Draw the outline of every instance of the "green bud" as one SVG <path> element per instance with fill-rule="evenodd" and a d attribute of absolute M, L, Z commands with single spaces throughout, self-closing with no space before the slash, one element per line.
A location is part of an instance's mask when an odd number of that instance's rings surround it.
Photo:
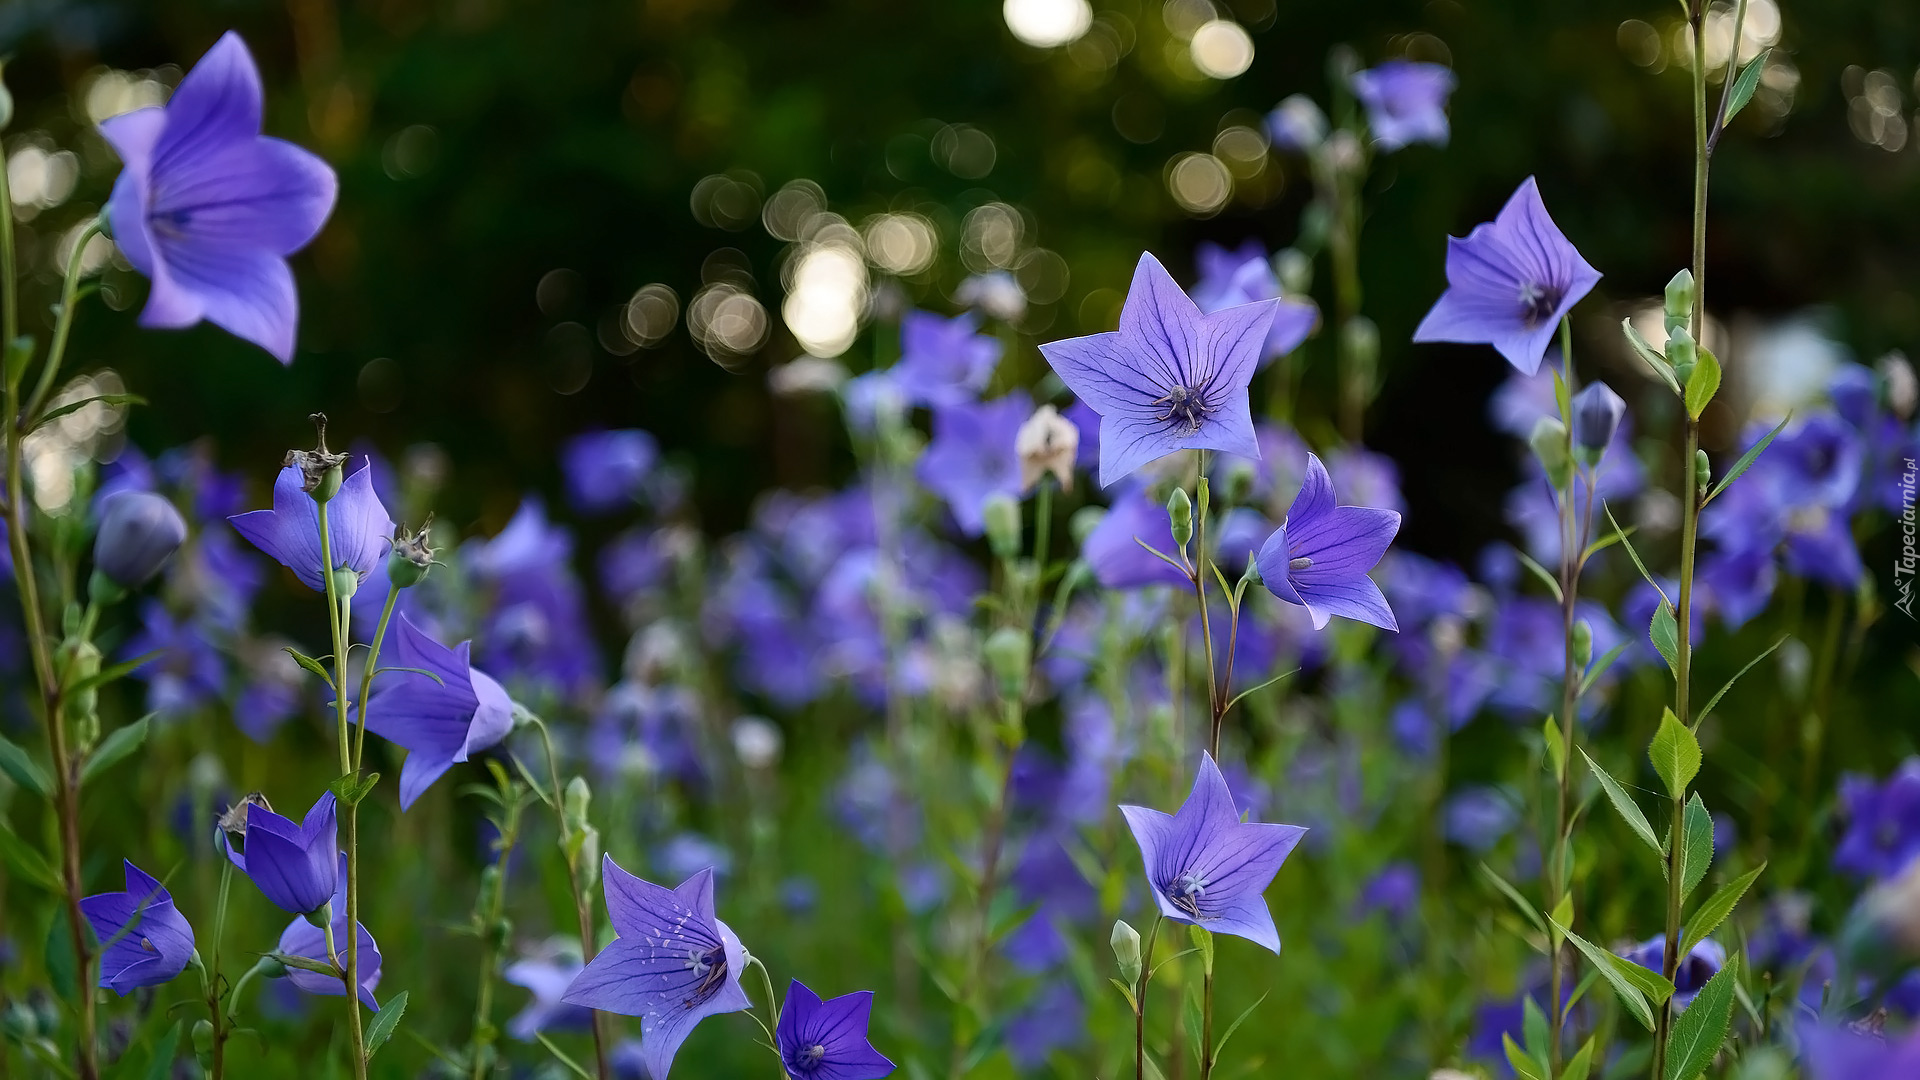
<path fill-rule="evenodd" d="M 1570 485 L 1575 465 L 1570 454 L 1567 428 L 1557 419 L 1552 417 L 1542 417 L 1537 420 L 1529 439 L 1530 446 L 1555 488 L 1563 491 Z"/>
<path fill-rule="evenodd" d="M 990 635 L 984 643 L 983 650 L 988 667 L 999 686 L 1002 697 L 1009 700 L 1017 700 L 1024 696 L 1031 658 L 1031 644 L 1029 636 L 1025 631 L 1014 627 L 1001 627 Z"/>
<path fill-rule="evenodd" d="M 284 977 L 287 973 L 287 967 L 280 961 L 264 957 L 254 964 L 261 976 L 268 978 L 277 978 Z"/>
<path fill-rule="evenodd" d="M 1683 387 L 1687 385 L 1697 360 L 1697 345 L 1688 329 L 1684 326 L 1670 328 L 1665 353 L 1666 359 L 1673 368 L 1679 384 Z"/>
<path fill-rule="evenodd" d="M 563 800 L 563 812 L 570 828 L 577 830 L 587 826 L 592 795 L 587 781 L 581 776 L 575 776 L 566 784 Z"/>
<path fill-rule="evenodd" d="M 1690 323 L 1695 293 L 1695 282 L 1690 270 L 1683 268 L 1670 279 L 1665 288 L 1664 305 L 1665 326 L 1670 336 L 1675 329 L 1686 326 Z"/>
<path fill-rule="evenodd" d="M 1007 494 L 997 493 L 989 497 L 984 508 L 985 530 L 991 547 L 996 557 L 1004 561 L 1011 561 L 1019 556 L 1022 537 L 1022 523 L 1019 503 Z"/>
<path fill-rule="evenodd" d="M 343 600 L 351 597 L 356 593 L 360 582 L 359 575 L 352 569 L 343 567 L 335 569 L 329 572 L 337 596 Z"/>
<path fill-rule="evenodd" d="M 1106 508 L 1097 506 L 1084 506 L 1074 512 L 1068 522 L 1069 533 L 1077 546 L 1084 545 L 1087 539 L 1107 514 Z"/>
<path fill-rule="evenodd" d="M 582 893 L 589 893 L 597 888 L 599 881 L 601 854 L 600 836 L 597 829 L 588 823 L 582 827 L 577 835 L 579 844 L 578 871 Z"/>
<path fill-rule="evenodd" d="M 312 912 L 305 913 L 303 917 L 308 923 L 324 932 L 331 924 L 333 911 L 330 899 L 319 908 Z"/>
<path fill-rule="evenodd" d="M 1169 497 L 1167 504 L 1170 521 L 1172 536 L 1176 544 L 1182 548 L 1190 541 L 1193 531 L 1192 503 L 1184 488 L 1175 488 Z"/>
<path fill-rule="evenodd" d="M 1712 477 L 1710 462 L 1706 451 L 1697 449 L 1694 462 L 1694 474 L 1696 489 L 1703 495 L 1709 488 Z"/>
<path fill-rule="evenodd" d="M 1256 553 L 1249 552 L 1247 564 L 1241 580 L 1251 586 L 1258 586 L 1263 584 L 1263 576 L 1258 566 Z"/>
<path fill-rule="evenodd" d="M 1593 642 L 1593 632 L 1590 623 L 1582 618 L 1574 624 L 1572 643 L 1577 664 L 1583 671 L 1590 663 L 1592 658 Z"/>
<path fill-rule="evenodd" d="M 1131 987 L 1138 984 L 1143 968 L 1141 935 L 1126 920 L 1116 920 L 1111 930 L 1110 943 L 1124 983 Z"/>
<path fill-rule="evenodd" d="M 202 1018 L 195 1023 L 191 1032 L 192 1042 L 196 1053 L 202 1055 L 210 1054 L 213 1049 L 215 1033 L 213 1026 L 208 1019 Z"/>
<path fill-rule="evenodd" d="M 398 528 L 388 559 L 388 578 L 395 588 L 405 588 L 416 584 L 425 577 L 433 564 L 435 552 L 429 543 L 432 518 L 430 513 L 419 529 L 410 533 L 403 527 Z"/>

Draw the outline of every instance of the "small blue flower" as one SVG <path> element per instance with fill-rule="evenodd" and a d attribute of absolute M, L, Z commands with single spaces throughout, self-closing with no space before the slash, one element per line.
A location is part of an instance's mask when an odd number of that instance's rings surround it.
<path fill-rule="evenodd" d="M 874 1049 L 868 1035 L 873 995 L 870 991 L 861 991 L 824 1001 L 797 980 L 791 982 L 775 1032 L 776 1049 L 791 1080 L 880 1080 L 895 1071 L 893 1063 Z"/>
<path fill-rule="evenodd" d="M 267 808 L 263 803 L 246 804 L 242 845 L 236 850 L 222 832 L 222 842 L 232 863 L 248 876 L 269 900 L 288 912 L 303 916 L 317 912 L 330 901 L 343 877 L 337 835 L 336 800 L 332 791 L 323 793 L 299 825 Z"/>
<path fill-rule="evenodd" d="M 1026 393 L 1016 392 L 987 403 L 960 402 L 936 407 L 933 414 L 933 438 L 915 470 L 922 484 L 945 501 L 964 535 L 979 536 L 984 532 L 986 502 L 997 494 L 1018 498 L 1021 491 L 1021 460 L 1017 445 L 1018 432 L 1034 409 Z"/>
<path fill-rule="evenodd" d="M 1392 59 L 1352 75 L 1352 90 L 1368 112 L 1368 125 L 1376 146 L 1388 153 L 1416 143 L 1446 146 L 1450 135 L 1446 103 L 1457 82 L 1453 72 L 1443 65 Z"/>
<path fill-rule="evenodd" d="M 368 729 L 409 751 L 400 775 L 400 801 L 403 811 L 410 808 L 426 789 L 456 763 L 503 740 L 512 725 L 512 702 L 499 683 L 470 664 L 470 641 L 450 650 L 416 627 L 409 618 L 402 614 L 395 629 L 394 665 L 402 669 L 387 674 L 368 704 Z"/>
<path fill-rule="evenodd" d="M 99 986 L 110 987 L 122 996 L 135 989 L 163 984 L 178 975 L 192 959 L 195 950 L 193 929 L 177 910 L 169 893 L 158 881 L 127 861 L 124 865 L 126 891 L 97 894 L 80 900 L 80 909 L 104 949 L 100 955 Z"/>
<path fill-rule="evenodd" d="M 1262 545 L 1256 561 L 1266 587 L 1283 600 L 1306 607 L 1318 630 L 1335 614 L 1391 630 L 1398 630 L 1392 611 L 1368 572 L 1379 562 L 1398 529 L 1401 515 L 1391 510 L 1336 505 L 1331 479 L 1317 456 L 1309 454 L 1306 479 L 1283 524 Z"/>

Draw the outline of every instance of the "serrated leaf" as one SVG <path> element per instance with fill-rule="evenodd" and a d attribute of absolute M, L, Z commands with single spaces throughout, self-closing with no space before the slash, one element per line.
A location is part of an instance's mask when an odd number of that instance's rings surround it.
<path fill-rule="evenodd" d="M 63 891 L 63 885 L 57 873 L 41 852 L 31 846 L 15 833 L 10 823 L 0 819 L 0 856 L 16 874 L 47 891 L 57 893 Z"/>
<path fill-rule="evenodd" d="M 1698 347 L 1696 365 L 1689 377 L 1685 393 L 1685 403 L 1689 416 L 1697 421 L 1719 390 L 1722 376 L 1720 364 L 1712 352 L 1703 347 Z"/>
<path fill-rule="evenodd" d="M 1502 1037 L 1504 1049 L 1510 1065 L 1519 1080 L 1547 1080 L 1544 1070 L 1515 1043 L 1510 1034 L 1503 1033 Z"/>
<path fill-rule="evenodd" d="M 1745 472 L 1783 429 L 1791 419 L 1791 413 L 1757 442 L 1737 460 L 1713 487 L 1702 502 L 1703 507 L 1710 502 Z"/>
<path fill-rule="evenodd" d="M 1231 1037 L 1264 1001 L 1271 991 L 1268 991 L 1243 1011 L 1227 1028 L 1215 1045 L 1214 1060 L 1217 1064 L 1222 1058 L 1223 1051 Z"/>
<path fill-rule="evenodd" d="M 1579 950 L 1609 984 L 1623 1005 L 1650 1031 L 1655 1029 L 1654 1007 L 1665 1002 L 1673 994 L 1673 985 L 1659 974 L 1619 957 L 1607 950 L 1596 946 L 1562 927 L 1561 931 Z"/>
<path fill-rule="evenodd" d="M 365 1059 L 371 1061 L 377 1051 L 389 1040 L 404 1014 L 408 1001 L 408 991 L 403 990 L 391 998 L 380 1009 L 365 1034 Z"/>
<path fill-rule="evenodd" d="M 1678 646 L 1677 625 L 1673 609 L 1663 598 L 1649 624 L 1649 639 L 1663 658 L 1670 671 L 1677 679 L 1677 665 Z"/>
<path fill-rule="evenodd" d="M 1778 649 L 1787 639 L 1788 635 L 1781 635 L 1774 643 L 1758 654 L 1724 684 L 1695 715 L 1694 726 L 1698 726 L 1737 681 L 1761 661 Z"/>
<path fill-rule="evenodd" d="M 315 659 L 290 646 L 286 646 L 282 649 L 302 668 L 320 677 L 329 687 L 333 687 L 333 680 L 326 668 Z"/>
<path fill-rule="evenodd" d="M 1595 1044 L 1594 1038 L 1590 1036 L 1580 1049 L 1567 1063 L 1561 1072 L 1559 1080 L 1586 1080 L 1590 1072 Z"/>
<path fill-rule="evenodd" d="M 1569 926 L 1573 924 L 1574 914 L 1574 905 L 1571 892 L 1567 891 L 1562 893 L 1549 917 L 1554 923 L 1563 926 Z M 1554 945 L 1556 949 L 1563 943 L 1556 932 L 1554 939 Z"/>
<path fill-rule="evenodd" d="M 1739 967 L 1739 954 L 1729 955 L 1724 967 L 1709 980 L 1692 1001 L 1675 1019 L 1668 1039 L 1665 1080 L 1694 1080 L 1704 1073 L 1718 1054 L 1729 1032 Z"/>
<path fill-rule="evenodd" d="M 1665 849 L 1644 814 L 1621 784 L 1609 775 L 1582 748 L 1581 753 L 1593 773 L 1601 784 L 1613 806 L 1634 832 L 1657 854 L 1664 856 Z"/>
<path fill-rule="evenodd" d="M 1714 829 L 1712 820 L 1697 791 L 1691 797 L 1686 805 L 1684 815 L 1684 840 L 1681 848 L 1682 884 L 1682 900 L 1688 897 L 1704 878 L 1712 862 L 1714 842 Z"/>
<path fill-rule="evenodd" d="M 27 750 L 0 735 L 0 769 L 19 786 L 45 798 L 52 798 L 53 782 L 49 772 L 35 760 Z"/>
<path fill-rule="evenodd" d="M 1652 347 L 1632 324 L 1631 318 L 1625 318 L 1621 324 L 1623 334 L 1633 350 L 1677 396 L 1684 396 L 1672 367 L 1663 355 Z"/>
<path fill-rule="evenodd" d="M 1698 773 L 1702 762 L 1702 752 L 1696 737 L 1686 725 L 1680 723 L 1670 708 L 1664 710 L 1661 722 L 1649 747 L 1649 755 L 1656 772 L 1664 782 L 1670 795 L 1677 800 L 1683 798 L 1689 786 Z"/>
<path fill-rule="evenodd" d="M 1482 874 L 1502 893 L 1511 901 L 1517 910 L 1530 921 L 1543 936 L 1549 935 L 1548 926 L 1539 913 L 1512 884 L 1508 882 L 1483 861 L 1478 866 Z"/>
<path fill-rule="evenodd" d="M 1749 102 L 1756 90 L 1771 50 L 1763 50 L 1743 67 L 1736 78 L 1729 95 L 1725 112 L 1721 122 L 1723 127 L 1742 111 Z"/>
<path fill-rule="evenodd" d="M 144 743 L 149 732 L 149 724 L 153 714 L 149 714 L 113 732 L 88 756 L 80 775 L 80 782 L 83 787 L 94 780 L 99 774 L 138 750 Z"/>
<path fill-rule="evenodd" d="M 1682 956 L 1690 953 L 1692 948 L 1712 934 L 1734 910 L 1740 900 L 1765 869 L 1767 864 L 1763 862 L 1760 866 L 1722 886 L 1703 903 L 1686 922 L 1681 939 Z"/>

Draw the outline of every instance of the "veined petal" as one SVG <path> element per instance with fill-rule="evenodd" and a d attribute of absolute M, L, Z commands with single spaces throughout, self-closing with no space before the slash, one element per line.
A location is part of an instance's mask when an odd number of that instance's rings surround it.
<path fill-rule="evenodd" d="M 238 248 L 200 241 L 190 236 L 156 236 L 160 262 L 167 266 L 174 284 L 197 297 L 205 319 L 243 339 L 259 345 L 284 364 L 291 363 L 298 316 L 298 297 L 290 269 L 283 258 L 263 249 Z M 148 321 L 148 325 L 174 326 L 178 324 Z"/>
<path fill-rule="evenodd" d="M 1153 872 L 1162 851 L 1171 844 L 1176 822 L 1173 816 L 1154 809 L 1131 805 L 1120 805 L 1120 809 L 1138 845 L 1151 883 Z"/>
<path fill-rule="evenodd" d="M 1397 632 L 1397 622 L 1377 584 L 1364 574 L 1301 586 L 1300 593 L 1314 619 L 1316 629 L 1323 628 L 1329 615 L 1335 614 Z"/>
<path fill-rule="evenodd" d="M 1209 931 L 1218 934 L 1227 934 L 1244 938 L 1270 950 L 1277 955 L 1281 950 L 1281 943 L 1269 909 L 1262 895 L 1252 894 L 1235 898 L 1224 905 L 1204 924 Z"/>
<path fill-rule="evenodd" d="M 1196 387 L 1208 383 L 1214 371 L 1202 347 L 1200 311 L 1151 253 L 1141 254 L 1119 321 L 1119 332 L 1139 354 L 1133 366 L 1165 389 L 1177 386 Z"/>
<path fill-rule="evenodd" d="M 1166 393 L 1166 387 L 1159 383 L 1157 374 L 1151 376 L 1141 370 L 1138 355 L 1121 333 L 1111 331 L 1042 344 L 1040 349 L 1050 365 L 1074 394 L 1103 416 L 1116 408 L 1144 406 Z"/>
<path fill-rule="evenodd" d="M 259 73 L 251 54 L 238 34 L 229 30 L 187 73 L 167 103 L 168 125 L 154 149 L 153 169 L 161 173 L 180 160 L 205 153 L 228 142 L 258 136 L 261 126 L 263 92 Z"/>
<path fill-rule="evenodd" d="M 1286 526 L 1282 525 L 1271 534 L 1262 546 L 1256 557 L 1256 563 L 1265 585 L 1274 595 L 1287 602 L 1302 605 L 1306 603 L 1297 590 L 1292 579 L 1291 560 L 1291 548 Z"/>
<path fill-rule="evenodd" d="M 1364 574 L 1378 564 L 1397 532 L 1401 518 L 1395 511 L 1353 506 L 1336 506 L 1329 512 L 1313 520 L 1312 528 L 1295 530 L 1292 535 L 1293 557 L 1309 557 L 1312 565 L 1294 574 L 1304 588 L 1323 578 Z"/>
<path fill-rule="evenodd" d="M 179 159 L 165 174 L 153 177 L 148 212 L 158 230 L 190 238 L 191 242 L 216 247 L 255 249 L 285 257 L 309 243 L 329 216 L 337 195 L 337 179 L 332 169 L 313 153 L 283 140 L 259 137 L 225 144 L 190 158 Z"/>
<path fill-rule="evenodd" d="M 1227 308 L 1200 317 L 1198 337 L 1208 358 L 1209 377 L 1205 381 L 1210 404 L 1218 408 L 1226 405 L 1228 395 L 1235 390 L 1244 391 L 1265 352 L 1265 346 L 1279 308 L 1279 300 L 1263 300 Z M 1219 395 L 1218 403 L 1213 400 L 1215 394 Z"/>
<path fill-rule="evenodd" d="M 1159 418 L 1150 407 L 1131 407 L 1102 414 L 1099 439 L 1100 462 L 1099 469 L 1100 483 L 1103 488 L 1111 486 L 1145 465 L 1187 447 L 1190 441 L 1177 426 Z"/>

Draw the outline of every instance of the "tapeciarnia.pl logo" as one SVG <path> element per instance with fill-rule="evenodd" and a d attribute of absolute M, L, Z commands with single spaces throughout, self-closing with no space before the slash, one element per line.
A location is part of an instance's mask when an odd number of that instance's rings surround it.
<path fill-rule="evenodd" d="M 1916 570 L 1920 568 L 1920 552 L 1916 552 L 1916 513 L 1915 509 L 1916 469 L 1915 458 L 1905 458 L 1899 484 L 1902 507 L 1900 518 L 1901 544 L 1900 554 L 1895 563 L 1894 580 L 1896 595 L 1895 606 L 1911 619 L 1915 618 L 1914 603 L 1914 587 Z"/>

